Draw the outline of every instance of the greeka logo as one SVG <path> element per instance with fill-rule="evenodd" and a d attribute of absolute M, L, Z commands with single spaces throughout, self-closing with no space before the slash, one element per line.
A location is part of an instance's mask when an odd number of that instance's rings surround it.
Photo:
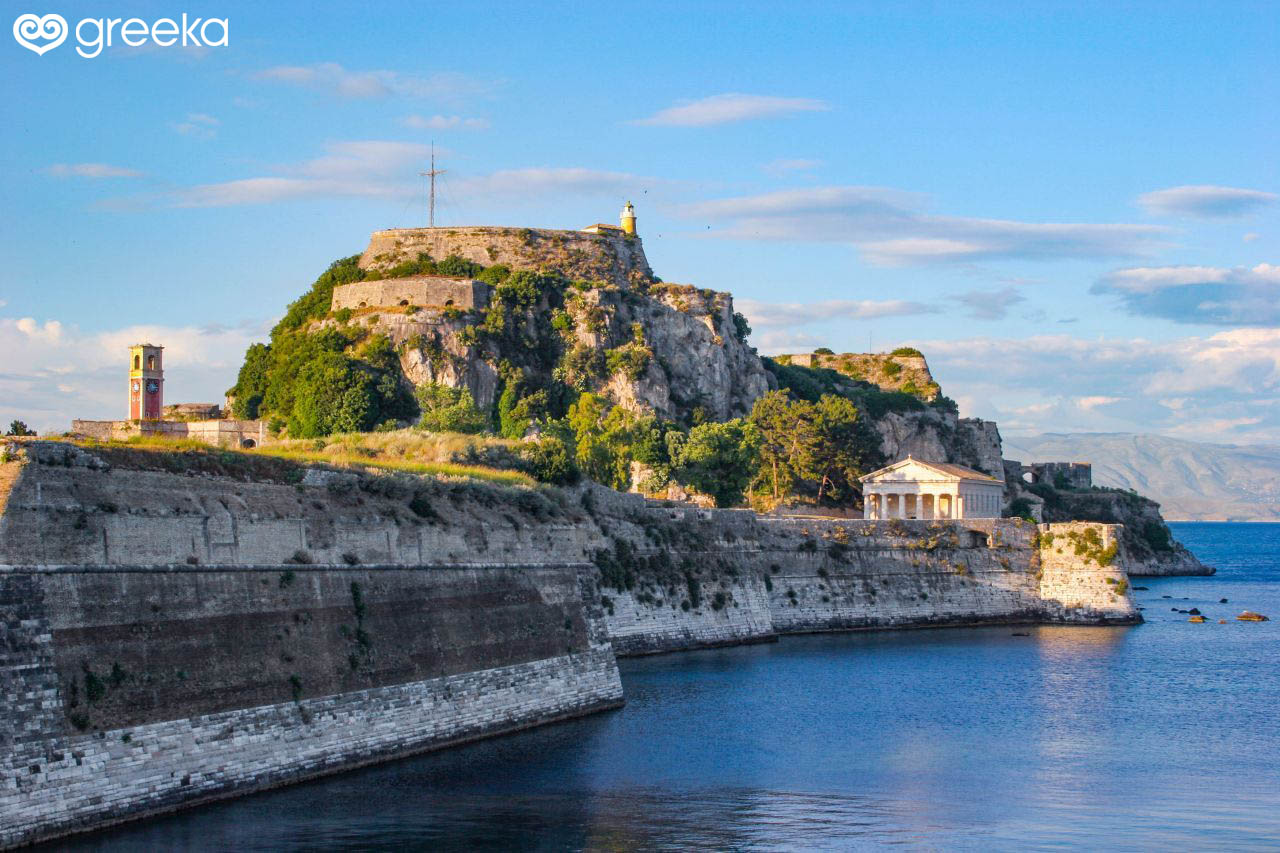
<path fill-rule="evenodd" d="M 83 58 L 90 59 L 99 56 L 105 48 L 119 43 L 131 47 L 141 47 L 149 41 L 160 47 L 179 45 L 183 47 L 226 47 L 229 43 L 229 18 L 192 18 L 184 12 L 180 19 L 160 18 L 149 24 L 141 18 L 84 18 L 75 26 L 76 52 Z M 39 15 L 28 13 L 19 16 L 14 22 L 13 33 L 17 43 L 40 56 L 62 44 L 68 36 L 68 25 L 65 18 L 57 14 Z"/>

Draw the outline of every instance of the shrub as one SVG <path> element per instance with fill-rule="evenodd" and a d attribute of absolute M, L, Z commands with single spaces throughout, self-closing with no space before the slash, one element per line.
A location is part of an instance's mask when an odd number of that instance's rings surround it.
<path fill-rule="evenodd" d="M 891 356 L 914 357 L 923 357 L 923 353 L 915 347 L 902 346 L 893 350 Z"/>
<path fill-rule="evenodd" d="M 434 432 L 453 432 L 471 434 L 482 432 L 487 428 L 487 420 L 477 407 L 469 390 L 464 388 L 458 389 L 435 383 L 419 386 L 415 394 L 422 412 L 418 428 Z"/>
<path fill-rule="evenodd" d="M 526 471 L 540 481 L 556 485 L 572 485 L 580 479 L 580 473 L 565 442 L 558 437 L 547 436 L 535 442 L 528 442 L 520 449 L 521 457 L 526 466 Z"/>
<path fill-rule="evenodd" d="M 819 347 L 812 352 L 816 355 L 835 355 L 832 349 L 825 347 Z"/>

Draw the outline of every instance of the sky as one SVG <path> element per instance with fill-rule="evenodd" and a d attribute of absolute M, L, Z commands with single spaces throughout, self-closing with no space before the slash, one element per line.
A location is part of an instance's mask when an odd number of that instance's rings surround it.
<path fill-rule="evenodd" d="M 1280 440 L 1280 3 L 1032 3 L 244 3 L 210 0 L 187 15 L 227 20 L 206 29 L 205 44 L 112 43 L 93 55 L 98 18 L 181 18 L 181 5 L 107 2 L 47 5 L 66 20 L 67 40 L 52 47 L 58 28 L 0 45 L 0 159 L 7 165 L 0 203 L 0 426 L 18 417 L 40 431 L 66 430 L 72 417 L 125 417 L 127 345 L 144 339 L 166 346 L 167 401 L 217 401 L 234 380 L 246 345 L 258 339 L 332 260 L 362 251 L 373 229 L 426 224 L 423 178 L 433 144 L 440 169 L 436 224 L 574 228 L 614 219 L 625 200 L 634 201 L 649 262 L 662 279 L 732 292 L 761 354 L 919 347 L 963 415 L 997 420 L 1004 434 L 1120 430 L 1242 445 Z"/>

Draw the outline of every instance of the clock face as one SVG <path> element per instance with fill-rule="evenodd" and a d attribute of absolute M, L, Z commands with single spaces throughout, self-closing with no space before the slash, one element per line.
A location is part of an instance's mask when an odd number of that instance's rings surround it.
<path fill-rule="evenodd" d="M 156 393 L 158 390 L 158 383 L 153 380 L 147 382 L 147 391 L 150 393 Z"/>
<path fill-rule="evenodd" d="M 136 394 L 140 389 L 140 383 L 135 380 L 132 384 L 132 389 Z"/>

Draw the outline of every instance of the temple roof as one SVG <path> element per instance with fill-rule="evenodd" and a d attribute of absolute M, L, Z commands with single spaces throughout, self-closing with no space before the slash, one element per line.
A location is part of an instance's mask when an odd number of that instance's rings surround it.
<path fill-rule="evenodd" d="M 945 479 L 968 480 L 999 483 L 998 479 L 980 471 L 964 466 L 954 464 L 921 460 L 908 457 L 876 471 L 868 473 L 858 479 L 863 482 L 873 481 L 909 465 L 919 466 L 938 473 Z"/>

